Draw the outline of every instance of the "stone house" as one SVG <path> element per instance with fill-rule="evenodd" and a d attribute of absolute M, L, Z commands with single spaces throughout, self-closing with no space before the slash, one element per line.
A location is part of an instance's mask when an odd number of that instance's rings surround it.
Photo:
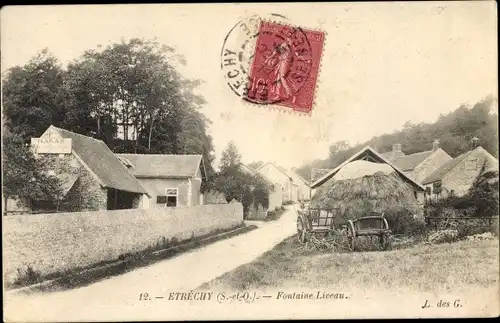
<path fill-rule="evenodd" d="M 401 144 L 394 144 L 392 151 L 380 154 L 390 161 L 414 180 L 420 183 L 439 168 L 452 159 L 443 149 L 439 147 L 439 140 L 435 140 L 432 146 L 432 150 L 425 151 L 407 155 L 401 150 Z"/>
<path fill-rule="evenodd" d="M 44 155 L 50 163 L 50 172 L 61 180 L 63 188 L 63 196 L 56 200 L 37 201 L 24 199 L 20 204 L 12 200 L 7 201 L 6 211 L 22 213 L 41 212 L 72 212 L 140 208 L 146 208 L 148 198 L 146 190 L 128 170 L 122 165 L 120 161 L 103 141 L 66 130 L 51 125 L 39 138 L 31 138 L 31 148 L 36 156 Z"/>
<path fill-rule="evenodd" d="M 338 166 L 319 178 L 309 186 L 314 190 L 318 188 L 326 182 L 332 177 L 341 169 L 346 165 L 354 161 L 361 160 L 377 163 L 383 163 L 387 164 L 394 169 L 401 179 L 412 187 L 414 195 L 420 205 L 423 207 L 425 200 L 425 188 L 419 183 L 409 176 L 392 162 L 385 158 L 374 149 L 369 146 L 367 146 L 349 158 Z"/>
<path fill-rule="evenodd" d="M 150 207 L 174 207 L 204 205 L 204 197 L 201 191 L 201 183 L 206 179 L 206 175 L 204 163 L 202 155 L 175 155 L 153 154 L 115 154 L 128 169 L 139 181 L 144 186 L 151 197 Z"/>
<path fill-rule="evenodd" d="M 478 176 L 487 171 L 492 170 L 498 170 L 498 160 L 482 147 L 478 145 L 473 149 L 464 153 L 446 163 L 422 181 L 422 183 L 425 187 L 428 195 L 436 197 L 438 196 L 444 198 L 451 196 L 464 196 L 468 191 Z"/>
<path fill-rule="evenodd" d="M 299 187 L 299 183 L 296 183 L 293 178 L 292 175 L 283 168 L 271 162 L 267 162 L 258 168 L 257 171 L 272 183 L 277 183 L 281 185 L 283 192 L 283 202 L 298 202 Z"/>
<path fill-rule="evenodd" d="M 268 183 L 269 187 L 269 204 L 267 209 L 261 208 L 257 205 L 258 206 L 252 206 L 250 213 L 247 218 L 266 218 L 268 211 L 274 211 L 282 206 L 283 202 L 283 187 L 278 183 L 274 183 L 269 180 L 263 176 L 256 170 L 249 166 L 245 165 L 241 165 L 241 170 L 249 174 L 254 175 L 260 175 Z"/>

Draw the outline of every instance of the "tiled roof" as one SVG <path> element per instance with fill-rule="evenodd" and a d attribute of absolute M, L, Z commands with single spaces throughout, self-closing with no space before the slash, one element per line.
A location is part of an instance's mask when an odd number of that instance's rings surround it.
<path fill-rule="evenodd" d="M 103 186 L 116 189 L 130 192 L 147 194 L 147 192 L 137 179 L 126 169 L 120 161 L 103 141 L 66 130 L 51 126 L 58 134 L 64 138 L 70 138 L 72 141 L 72 149 L 74 153 L 80 157 L 90 170 L 100 181 Z"/>
<path fill-rule="evenodd" d="M 329 172 L 333 170 L 331 169 L 325 169 L 313 168 L 311 171 L 311 183 L 314 183 L 315 181 Z"/>
<path fill-rule="evenodd" d="M 472 152 L 470 151 L 460 155 L 455 158 L 450 160 L 439 168 L 434 172 L 422 181 L 422 184 L 426 185 L 443 179 L 446 174 L 453 169 Z"/>
<path fill-rule="evenodd" d="M 166 178 L 187 178 L 194 177 L 202 164 L 202 155 L 175 155 L 153 154 L 116 154 L 119 158 L 124 158 L 134 166 L 128 169 L 137 177 Z M 203 171 L 202 176 L 205 175 Z"/>
<path fill-rule="evenodd" d="M 415 167 L 421 163 L 435 151 L 429 150 L 431 151 L 426 151 L 412 154 L 399 157 L 392 161 L 394 164 L 396 166 L 402 170 L 407 171 L 415 169 Z"/>
<path fill-rule="evenodd" d="M 380 153 L 380 155 L 386 159 L 390 160 L 391 161 L 400 157 L 405 156 L 405 153 L 401 151 L 396 152 L 394 157 L 394 153 L 393 151 L 389 151 L 389 152 Z"/>

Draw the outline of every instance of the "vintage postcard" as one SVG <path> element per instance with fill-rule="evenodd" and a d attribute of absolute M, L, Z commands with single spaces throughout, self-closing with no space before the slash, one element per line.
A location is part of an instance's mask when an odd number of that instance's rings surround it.
<path fill-rule="evenodd" d="M 43 322 L 422 318 L 498 317 L 499 313 L 498 65 L 497 4 L 493 1 L 438 2 L 262 3 L 7 6 L 1 9 L 2 205 L 3 316 L 5 322 Z"/>

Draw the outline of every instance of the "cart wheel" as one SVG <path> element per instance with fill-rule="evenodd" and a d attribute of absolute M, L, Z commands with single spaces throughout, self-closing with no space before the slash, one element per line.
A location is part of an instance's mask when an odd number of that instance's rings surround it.
<path fill-rule="evenodd" d="M 390 240 L 391 236 L 388 234 L 384 234 L 380 236 L 380 245 L 382 250 L 389 250 L 391 246 L 390 245 Z"/>
<path fill-rule="evenodd" d="M 298 241 L 302 244 L 304 244 L 306 241 L 306 229 L 304 225 L 304 223 L 301 217 L 298 217 L 297 220 L 297 233 Z"/>
<path fill-rule="evenodd" d="M 356 247 L 356 233 L 355 231 L 353 222 L 350 220 L 348 221 L 347 230 L 347 235 L 350 249 L 352 250 L 350 251 L 354 251 Z"/>

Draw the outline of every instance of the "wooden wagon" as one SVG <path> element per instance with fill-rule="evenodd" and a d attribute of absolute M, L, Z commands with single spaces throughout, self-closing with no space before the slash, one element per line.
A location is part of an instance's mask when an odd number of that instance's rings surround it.
<path fill-rule="evenodd" d="M 365 216 L 352 220 L 348 220 L 343 229 L 347 237 L 351 250 L 355 250 L 356 246 L 356 242 L 359 237 L 366 236 L 378 236 L 379 242 L 381 249 L 386 250 L 389 246 L 389 241 L 391 233 L 388 223 L 384 216 L 384 213 L 380 213 L 371 211 Z M 316 209 L 298 210 L 297 225 L 297 236 L 300 243 L 303 244 L 309 241 L 312 235 L 317 238 L 327 238 L 329 234 L 335 230 L 334 219 L 338 211 L 335 209 L 330 210 Z"/>
<path fill-rule="evenodd" d="M 354 220 L 348 220 L 347 227 L 347 237 L 352 251 L 356 249 L 356 242 L 358 237 L 367 236 L 376 236 L 379 238 L 379 242 L 381 249 L 386 250 L 389 246 L 389 241 L 391 233 L 388 223 L 384 216 L 384 213 L 373 212 L 369 212 L 368 215 Z"/>

